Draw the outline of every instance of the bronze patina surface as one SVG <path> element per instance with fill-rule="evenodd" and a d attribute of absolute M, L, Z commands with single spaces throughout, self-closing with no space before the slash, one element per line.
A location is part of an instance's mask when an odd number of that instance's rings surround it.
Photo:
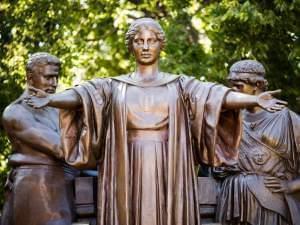
<path fill-rule="evenodd" d="M 9 159 L 9 163 L 13 168 L 10 172 L 6 185 L 6 200 L 3 212 L 1 225 L 65 225 L 71 224 L 72 214 L 72 206 L 71 183 L 74 177 L 72 168 L 63 164 L 63 153 L 60 146 L 60 133 L 58 115 L 58 109 L 47 107 L 40 109 L 34 109 L 25 104 L 23 100 L 27 96 L 34 93 L 27 89 L 20 97 L 6 108 L 3 114 L 3 124 L 12 145 L 12 154 Z M 55 93 L 59 74 L 60 62 L 58 58 L 47 53 L 36 53 L 30 57 L 26 67 L 27 85 L 44 91 L 50 94 Z"/>
<path fill-rule="evenodd" d="M 148 18 L 144 18 L 133 21 L 126 35 L 126 41 L 129 51 L 134 55 L 136 62 L 136 70 L 131 73 L 112 78 L 95 79 L 58 94 L 50 96 L 36 89 L 36 96 L 27 98 L 27 104 L 35 108 L 49 106 L 60 108 L 61 135 L 65 160 L 71 165 L 81 168 L 99 165 L 98 203 L 97 214 L 98 225 L 200 225 L 196 171 L 196 165 L 201 161 L 210 165 L 232 165 L 237 158 L 237 147 L 240 139 L 241 129 L 241 122 L 238 109 L 253 105 L 258 105 L 270 111 L 281 109 L 285 103 L 271 97 L 272 92 L 261 93 L 258 97 L 235 92 L 228 88 L 214 83 L 201 82 L 192 77 L 170 74 L 159 71 L 159 55 L 165 43 L 165 36 L 163 30 L 155 20 Z"/>
<path fill-rule="evenodd" d="M 300 224 L 300 203 L 299 199 L 300 189 L 299 169 L 300 167 L 299 157 L 300 151 L 300 120 L 298 115 L 286 108 L 281 111 L 273 113 L 268 112 L 256 107 L 250 107 L 243 111 L 243 133 L 239 150 L 238 172 L 235 175 L 227 177 L 223 183 L 218 203 L 218 208 L 217 215 L 222 224 L 243 225 L 271 225 Z M 259 62 L 252 60 L 245 60 L 234 63 L 230 70 L 229 80 L 235 90 L 252 95 L 258 95 L 266 89 L 268 83 L 265 77 L 265 69 Z"/>

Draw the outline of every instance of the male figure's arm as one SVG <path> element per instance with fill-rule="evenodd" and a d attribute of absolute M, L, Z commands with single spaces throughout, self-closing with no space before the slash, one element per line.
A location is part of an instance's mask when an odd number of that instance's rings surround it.
<path fill-rule="evenodd" d="M 14 137 L 36 150 L 41 152 L 55 157 L 59 159 L 63 159 L 63 153 L 60 144 L 60 137 L 58 133 L 36 120 L 31 112 L 27 110 L 22 106 L 17 104 L 9 107 L 4 111 L 3 116 L 3 124 L 5 129 L 8 134 Z"/>

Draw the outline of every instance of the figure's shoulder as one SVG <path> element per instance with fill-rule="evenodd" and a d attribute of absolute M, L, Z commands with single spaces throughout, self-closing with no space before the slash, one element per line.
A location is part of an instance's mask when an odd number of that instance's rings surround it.
<path fill-rule="evenodd" d="M 130 79 L 130 77 L 132 74 L 133 73 L 129 73 L 127 74 L 123 74 L 109 78 L 112 80 L 119 80 L 126 79 Z"/>
<path fill-rule="evenodd" d="M 83 82 L 73 87 L 74 90 L 78 92 L 79 91 L 83 89 L 85 89 L 93 91 L 99 91 L 110 92 L 112 79 L 110 78 L 94 78 L 94 79 L 86 81 Z"/>
<path fill-rule="evenodd" d="M 205 84 L 214 84 L 216 83 L 206 81 L 202 79 L 200 79 L 193 75 L 182 74 L 180 74 L 176 76 L 179 76 L 179 80 L 182 82 L 199 82 Z"/>
<path fill-rule="evenodd" d="M 182 82 L 192 80 L 196 79 L 195 76 L 191 75 L 181 74 L 176 75 L 179 77 L 179 81 L 184 81 Z"/>
<path fill-rule="evenodd" d="M 130 83 L 131 79 L 131 73 L 127 74 L 123 74 L 109 78 L 111 79 L 111 83 L 114 85 L 115 83 L 116 85 L 121 82 L 126 83 Z"/>
<path fill-rule="evenodd" d="M 299 116 L 300 115 L 290 109 L 286 107 L 287 108 L 282 109 L 285 111 L 287 112 L 285 113 L 288 113 L 293 116 L 300 118 Z"/>
<path fill-rule="evenodd" d="M 199 87 L 207 88 L 211 88 L 211 87 L 219 84 L 211 82 L 200 80 L 194 76 L 192 75 L 180 74 L 179 77 L 178 81 L 179 81 L 182 87 L 194 87 L 201 88 Z"/>
<path fill-rule="evenodd" d="M 285 127 L 297 125 L 298 129 L 300 129 L 300 117 L 294 112 L 289 109 L 289 108 L 286 107 L 281 110 L 274 112 L 270 112 L 264 111 L 264 114 L 266 121 L 269 121 L 276 125 L 278 127 L 283 126 L 281 127 L 287 128 Z M 284 131 L 286 129 L 279 129 L 280 131 Z"/>
<path fill-rule="evenodd" d="M 25 114 L 26 116 L 29 112 L 30 113 L 20 102 L 13 102 L 4 109 L 2 116 L 2 121 L 4 124 L 17 122 L 23 119 Z"/>
<path fill-rule="evenodd" d="M 177 79 L 181 79 L 179 78 L 183 75 L 181 74 L 174 74 L 166 72 L 159 72 L 161 73 L 163 78 L 169 77 L 168 78 L 173 80 Z"/>
<path fill-rule="evenodd" d="M 282 112 L 283 113 L 288 116 L 292 123 L 296 124 L 298 128 L 299 132 L 300 130 L 300 118 L 299 114 L 298 114 L 295 112 L 286 107 L 286 108 L 283 109 Z"/>
<path fill-rule="evenodd" d="M 288 117 L 292 116 L 296 117 L 300 117 L 298 115 L 287 107 L 283 108 L 282 110 L 278 111 L 274 112 L 276 113 L 270 113 L 273 114 L 275 116 Z"/>
<path fill-rule="evenodd" d="M 168 83 L 182 83 L 190 81 L 194 79 L 195 79 L 195 77 L 186 75 L 184 74 L 174 74 L 165 72 L 161 72 L 163 75 L 163 79 L 168 80 Z"/>
<path fill-rule="evenodd" d="M 102 87 L 104 85 L 110 85 L 112 81 L 113 80 L 109 77 L 105 77 L 103 78 L 95 78 L 91 80 L 90 79 L 87 83 L 91 84 L 97 88 Z"/>

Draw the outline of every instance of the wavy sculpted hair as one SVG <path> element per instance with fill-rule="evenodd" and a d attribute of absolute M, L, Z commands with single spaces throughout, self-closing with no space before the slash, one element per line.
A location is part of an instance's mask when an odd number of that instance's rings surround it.
<path fill-rule="evenodd" d="M 125 36 L 125 42 L 129 52 L 132 52 L 132 46 L 133 40 L 136 34 L 144 28 L 148 29 L 152 31 L 156 34 L 157 38 L 161 43 L 161 49 L 163 49 L 165 45 L 166 41 L 165 33 L 164 32 L 162 28 L 158 22 L 151 18 L 141 18 L 134 21 L 133 21 L 128 30 Z"/>
<path fill-rule="evenodd" d="M 264 91 L 266 90 L 268 86 L 268 82 L 265 78 L 265 69 L 263 65 L 259 62 L 255 60 L 242 60 L 234 63 L 230 68 L 230 73 L 228 77 L 229 82 L 230 81 L 241 81 L 251 85 L 255 85 L 259 88 Z"/>
<path fill-rule="evenodd" d="M 60 60 L 57 57 L 46 52 L 38 52 L 36 53 L 35 53 L 30 56 L 28 61 L 26 65 L 26 74 L 27 78 L 36 74 L 36 72 L 40 73 L 39 72 L 40 67 L 46 65 L 54 65 L 59 67 L 60 68 L 61 64 Z"/>

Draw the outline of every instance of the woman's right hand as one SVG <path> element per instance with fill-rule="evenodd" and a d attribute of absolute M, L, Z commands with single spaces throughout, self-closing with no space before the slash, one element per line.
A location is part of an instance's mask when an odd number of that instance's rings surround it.
<path fill-rule="evenodd" d="M 25 103 L 31 107 L 37 109 L 42 108 L 47 106 L 50 101 L 50 99 L 49 94 L 42 90 L 34 88 L 35 87 L 28 87 L 28 89 L 30 93 L 30 95 L 25 97 L 24 100 Z"/>

